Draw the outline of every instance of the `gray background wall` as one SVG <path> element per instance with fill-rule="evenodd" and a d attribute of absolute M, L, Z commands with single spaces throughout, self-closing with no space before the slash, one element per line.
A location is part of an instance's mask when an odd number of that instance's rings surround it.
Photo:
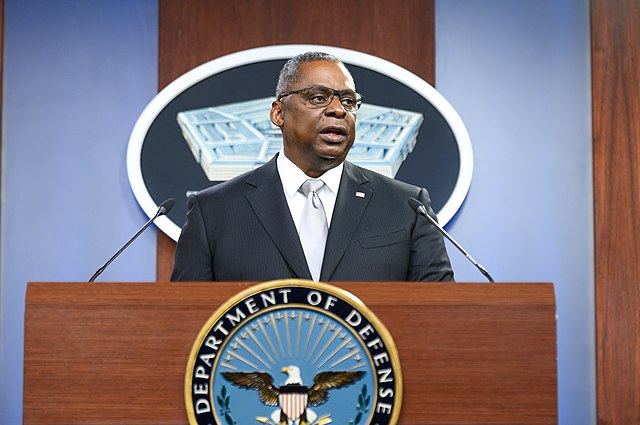
<path fill-rule="evenodd" d="M 469 195 L 447 229 L 500 281 L 554 281 L 558 306 L 559 402 L 561 424 L 595 424 L 595 356 L 593 268 L 593 218 L 590 103 L 589 12 L 588 0 L 530 0 L 510 1 L 436 0 L 436 87 L 457 110 L 469 129 L 475 156 L 474 175 Z M 127 138 L 139 114 L 157 91 L 157 0 L 64 1 L 30 0 L 5 0 L 5 17 L 1 253 L 0 262 L 0 416 L 2 424 L 21 424 L 23 327 L 26 281 L 84 281 L 147 220 L 129 189 L 125 164 Z M 155 281 L 155 233 L 147 232 L 99 278 L 103 281 Z M 481 276 L 449 245 L 458 281 L 483 281 Z"/>

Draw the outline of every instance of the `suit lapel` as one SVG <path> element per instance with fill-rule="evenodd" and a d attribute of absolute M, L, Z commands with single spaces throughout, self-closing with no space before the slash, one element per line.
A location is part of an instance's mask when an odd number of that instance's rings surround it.
<path fill-rule="evenodd" d="M 320 281 L 329 281 L 344 254 L 355 233 L 369 202 L 373 190 L 363 185 L 368 181 L 365 175 L 356 167 L 348 162 L 344 162 L 344 169 L 337 197 L 327 241 Z"/>
<path fill-rule="evenodd" d="M 303 250 L 288 207 L 276 165 L 276 156 L 269 163 L 258 169 L 247 179 L 246 183 L 256 188 L 247 192 L 246 197 L 257 217 L 277 247 L 284 259 L 299 278 L 311 279 Z"/>

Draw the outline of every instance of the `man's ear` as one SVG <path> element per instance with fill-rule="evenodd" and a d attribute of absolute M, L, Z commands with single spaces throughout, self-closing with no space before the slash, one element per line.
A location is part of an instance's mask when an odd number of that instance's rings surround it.
<path fill-rule="evenodd" d="M 280 102 L 274 101 L 271 106 L 270 115 L 271 122 L 276 126 L 280 128 L 284 125 L 284 111 Z"/>

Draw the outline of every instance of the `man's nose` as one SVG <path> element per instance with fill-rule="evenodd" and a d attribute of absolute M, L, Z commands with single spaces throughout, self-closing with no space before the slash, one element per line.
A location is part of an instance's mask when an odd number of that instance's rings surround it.
<path fill-rule="evenodd" d="M 325 109 L 325 113 L 329 115 L 334 115 L 340 117 L 345 116 L 347 112 L 343 105 L 342 106 L 341 100 L 338 95 L 334 95 L 330 102 Z"/>

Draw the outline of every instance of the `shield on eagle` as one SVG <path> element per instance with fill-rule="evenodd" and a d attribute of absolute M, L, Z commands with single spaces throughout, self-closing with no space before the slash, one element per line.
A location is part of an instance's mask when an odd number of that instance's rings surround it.
<path fill-rule="evenodd" d="M 290 420 L 294 421 L 300 418 L 306 409 L 308 401 L 308 389 L 306 386 L 298 385 L 287 385 L 280 387 L 280 392 L 278 396 L 279 405 L 282 411 Z"/>

